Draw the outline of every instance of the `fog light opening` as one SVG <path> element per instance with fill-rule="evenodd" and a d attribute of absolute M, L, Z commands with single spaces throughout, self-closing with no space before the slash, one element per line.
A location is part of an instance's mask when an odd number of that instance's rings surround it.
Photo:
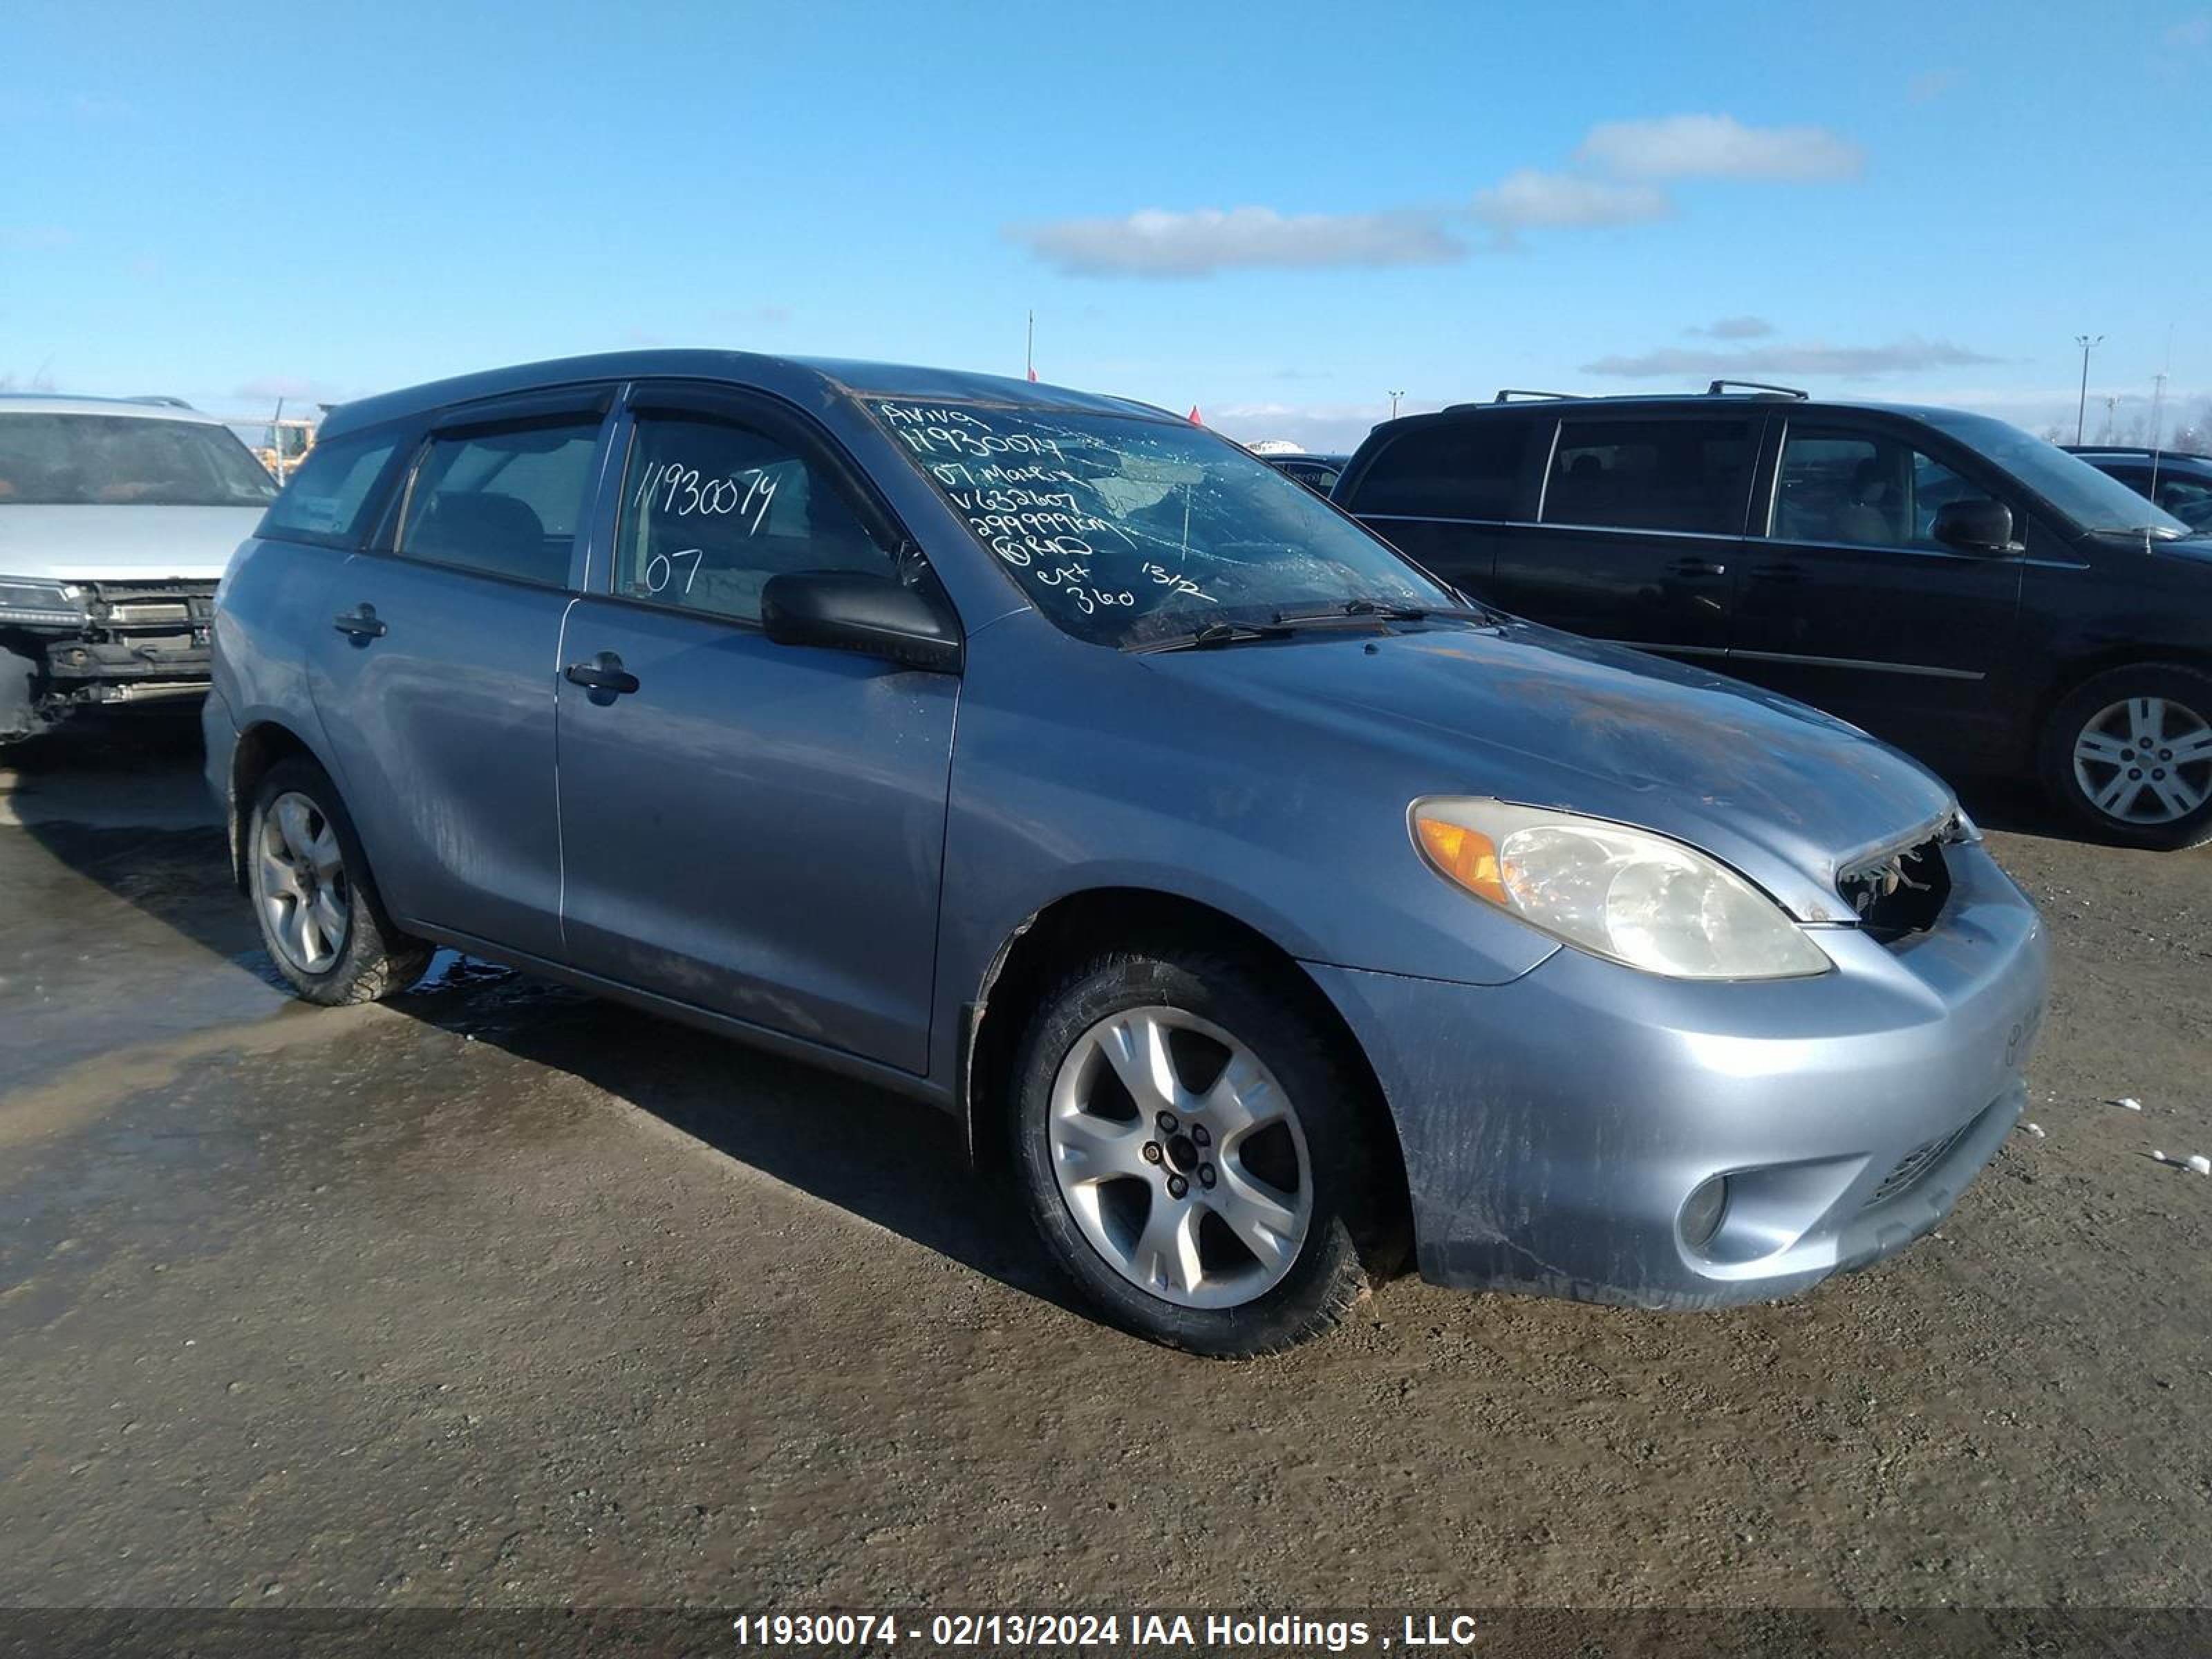
<path fill-rule="evenodd" d="M 1705 1181 L 1692 1191 L 1682 1206 L 1678 1224 L 1685 1246 L 1694 1251 L 1702 1251 L 1717 1231 L 1728 1208 L 1729 1184 L 1726 1176 L 1715 1176 Z"/>

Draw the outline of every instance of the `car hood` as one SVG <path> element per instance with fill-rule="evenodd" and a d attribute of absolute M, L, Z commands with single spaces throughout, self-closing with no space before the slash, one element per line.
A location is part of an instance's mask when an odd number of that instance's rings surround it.
<path fill-rule="evenodd" d="M 1836 889 L 1841 871 L 1931 834 L 1958 810 L 1953 792 L 1924 768 L 1845 723 L 1794 702 L 1700 670 L 1517 622 L 1496 629 L 1435 628 L 1395 635 L 1309 635 L 1285 642 L 1155 654 L 1141 660 L 1207 693 L 1260 706 L 1274 724 L 1291 722 L 1358 745 L 1366 757 L 1387 744 L 1401 762 L 1409 799 L 1429 793 L 1491 796 L 1639 825 L 1703 848 L 1758 883 L 1802 921 L 1850 921 L 1853 913 Z M 1325 761 L 1328 747 L 1285 734 L 1285 749 Z"/>
<path fill-rule="evenodd" d="M 0 574 L 73 581 L 183 580 L 211 581 L 222 577 L 233 550 L 256 528 L 264 507 L 0 504 Z"/>

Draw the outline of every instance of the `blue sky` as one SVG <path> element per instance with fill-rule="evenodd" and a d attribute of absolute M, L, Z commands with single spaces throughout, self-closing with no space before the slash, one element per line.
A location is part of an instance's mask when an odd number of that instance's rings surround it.
<path fill-rule="evenodd" d="M 888 357 L 1019 373 L 1030 309 L 1042 378 L 1188 408 L 1237 436 L 1347 443 L 1388 410 L 1487 395 L 1500 385 L 1582 390 L 1675 387 L 1729 372 L 1851 394 L 1967 403 L 2038 427 L 2072 419 L 2081 331 L 2106 336 L 2091 366 L 2092 436 L 2109 394 L 2139 421 L 2161 368 L 2182 410 L 2212 397 L 2212 11 L 2206 4 L 1520 5 L 824 3 L 162 5 L 9 0 L 0 30 L 0 374 L 89 392 L 172 392 L 224 411 L 264 408 L 274 397 L 338 398 L 495 363 L 651 343 Z"/>

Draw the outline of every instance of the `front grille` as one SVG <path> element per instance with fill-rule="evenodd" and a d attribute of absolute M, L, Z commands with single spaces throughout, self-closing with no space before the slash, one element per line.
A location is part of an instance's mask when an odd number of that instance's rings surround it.
<path fill-rule="evenodd" d="M 1887 945 L 1934 927 L 1951 893 L 1952 884 L 1941 837 L 1932 837 L 1913 846 L 1856 866 L 1840 876 L 1838 890 L 1851 906 L 1866 933 Z"/>
<path fill-rule="evenodd" d="M 1939 1139 L 1920 1146 L 1905 1155 L 1881 1181 L 1867 1200 L 1866 1207 L 1873 1207 L 1901 1194 L 1911 1187 L 1960 1141 L 1972 1126 L 1971 1122 Z"/>

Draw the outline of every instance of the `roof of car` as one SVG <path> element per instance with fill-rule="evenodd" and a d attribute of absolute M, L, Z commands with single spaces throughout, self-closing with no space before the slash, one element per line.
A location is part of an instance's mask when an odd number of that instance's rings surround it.
<path fill-rule="evenodd" d="M 129 418 L 151 418 L 187 422 L 219 426 L 226 423 L 220 417 L 195 410 L 179 399 L 162 397 L 116 398 L 40 392 L 11 392 L 0 395 L 0 414 L 41 413 L 106 416 Z"/>
<path fill-rule="evenodd" d="M 890 398 L 929 402 L 976 403 L 1141 416 L 1170 420 L 1181 418 L 1152 405 L 1021 379 L 945 368 L 846 359 L 788 357 L 723 349 L 653 349 L 577 356 L 493 369 L 376 395 L 340 406 L 325 422 L 325 437 L 362 424 L 544 387 L 635 379 L 696 379 L 735 383 L 803 400 L 811 397 Z"/>
<path fill-rule="evenodd" d="M 1757 392 L 1666 392 L 1595 395 L 1522 394 L 1477 402 L 1459 402 L 1437 411 L 1400 416 L 1398 424 L 1470 413 L 1595 409 L 1699 408 L 1778 405 L 1793 410 L 1839 409 L 1876 412 L 1911 418 L 1954 416 L 1965 411 L 1948 406 L 1844 398 L 1815 398 L 1808 394 L 1777 391 Z"/>
<path fill-rule="evenodd" d="M 2087 460 L 2124 460 L 2147 463 L 2155 460 L 2160 467 L 2175 465 L 2212 469 L 2212 457 L 2188 451 L 2155 450 L 2148 447 L 2089 445 L 2086 446 L 2063 446 L 2068 452 Z"/>

